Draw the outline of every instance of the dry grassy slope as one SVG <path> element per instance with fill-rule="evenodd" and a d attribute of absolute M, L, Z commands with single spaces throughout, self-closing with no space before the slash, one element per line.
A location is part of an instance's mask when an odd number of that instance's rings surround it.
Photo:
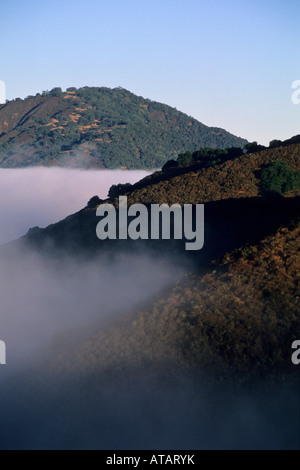
<path fill-rule="evenodd" d="M 278 230 L 276 234 L 263 240 L 259 244 L 226 255 L 222 262 L 205 275 L 189 275 L 143 309 L 122 315 L 117 322 L 98 331 L 86 341 L 67 352 L 63 351 L 55 357 L 52 367 L 57 371 L 72 371 L 82 377 L 87 376 L 101 377 L 126 374 L 130 371 L 147 369 L 158 371 L 162 369 L 203 370 L 207 373 L 222 378 L 234 372 L 245 378 L 260 375 L 282 376 L 293 367 L 290 360 L 292 341 L 300 336 L 299 293 L 299 269 L 300 259 L 299 246 L 300 224 Z"/>
<path fill-rule="evenodd" d="M 20 144 L 31 143 L 34 139 L 33 135 L 31 137 L 26 133 L 22 133 L 28 124 L 35 125 L 31 118 L 36 117 L 42 119 L 48 116 L 53 116 L 57 113 L 63 112 L 67 114 L 71 114 L 73 109 L 68 100 L 62 100 L 57 97 L 47 96 L 49 97 L 32 97 L 22 101 L 8 102 L 6 105 L 0 106 L 0 134 L 4 133 L 0 137 L 0 142 L 6 142 L 11 138 L 16 137 L 16 144 Z"/>
<path fill-rule="evenodd" d="M 222 199 L 248 197 L 254 197 L 259 195 L 259 172 L 263 166 L 275 160 L 282 160 L 287 162 L 292 169 L 300 171 L 300 144 L 295 144 L 285 147 L 281 147 L 273 149 L 267 149 L 257 153 L 243 156 L 205 169 L 200 169 L 188 172 L 184 174 L 172 177 L 168 180 L 159 181 L 163 176 L 163 172 L 157 173 L 153 176 L 146 177 L 143 181 L 148 185 L 134 191 L 134 193 L 129 195 L 128 200 L 129 205 L 135 202 L 146 203 L 167 203 L 169 204 L 178 203 L 182 204 L 189 203 L 195 204 L 201 202 L 217 201 Z"/>

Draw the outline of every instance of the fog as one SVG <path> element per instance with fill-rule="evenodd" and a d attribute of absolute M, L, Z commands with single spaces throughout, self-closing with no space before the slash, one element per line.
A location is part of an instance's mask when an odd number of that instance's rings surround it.
<path fill-rule="evenodd" d="M 7 371 L 23 368 L 41 354 L 42 350 L 47 348 L 59 333 L 97 325 L 107 318 L 111 319 L 129 311 L 138 303 L 146 300 L 162 289 L 182 276 L 183 270 L 174 259 L 154 259 L 146 254 L 142 255 L 119 255 L 116 261 L 112 261 L 105 256 L 85 260 L 67 257 L 58 264 L 49 257 L 24 249 L 17 248 L 7 257 L 2 256 L 0 270 L 0 287 L 1 311 L 0 338 L 6 342 L 7 354 Z"/>
<path fill-rule="evenodd" d="M 13 169 L 0 169 L 0 189 L 1 193 L 0 204 L 0 244 L 13 240 L 25 234 L 30 227 L 36 226 L 43 227 L 60 220 L 84 207 L 92 196 L 97 195 L 101 198 L 106 198 L 111 184 L 128 183 L 133 184 L 149 174 L 149 172 L 138 170 L 133 171 L 121 170 L 88 170 L 57 168 L 39 168 Z"/>
<path fill-rule="evenodd" d="M 6 342 L 7 364 L 0 366 L 0 449 L 192 449 L 245 448 L 264 449 L 297 448 L 299 440 L 298 425 L 298 384 L 292 383 L 271 387 L 262 381 L 245 387 L 212 385 L 201 371 L 197 371 L 197 377 L 178 371 L 163 370 L 158 373 L 151 363 L 136 374 L 111 379 L 90 375 L 88 370 L 74 377 L 75 364 L 71 371 L 67 366 L 63 374 L 56 371 L 56 345 L 69 338 L 88 338 L 91 333 L 99 330 L 108 322 L 112 322 L 146 302 L 182 277 L 187 269 L 176 256 L 148 253 L 120 254 L 113 260 L 104 255 L 86 259 L 67 256 L 59 260 L 19 245 L 0 252 L 0 339 Z M 3 195 L 1 203 L 2 225 L 4 229 L 11 219 L 11 232 L 5 232 L 6 237 L 15 236 L 20 231 L 25 231 L 31 226 L 47 224 L 83 207 L 93 194 L 105 197 L 110 184 L 121 182 L 133 182 L 146 173 L 109 172 L 50 169 L 38 170 L 1 170 Z"/>
<path fill-rule="evenodd" d="M 64 355 L 59 355 L 55 345 L 68 349 L 68 337 L 80 342 L 109 322 L 113 321 L 137 305 L 150 299 L 162 289 L 173 283 L 184 274 L 176 259 L 153 258 L 146 254 L 120 256 L 113 262 L 105 257 L 87 261 L 65 258 L 61 265 L 42 255 L 30 251 L 16 249 L 10 256 L 2 258 L 0 269 L 1 325 L 0 338 L 6 342 L 8 364 L 0 366 L 0 449 L 102 449 L 106 450 L 139 449 L 296 449 L 299 441 L 299 391 L 297 382 L 271 385 L 263 381 L 242 387 L 233 381 L 232 387 L 219 381 L 213 386 L 199 370 L 195 376 L 166 369 L 158 372 L 151 362 L 142 370 L 119 377 L 99 376 L 90 372 L 88 361 L 86 371 L 76 373 L 76 363 L 70 369 L 67 365 L 62 375 L 63 361 L 56 372 L 56 360 L 64 361 Z"/>
<path fill-rule="evenodd" d="M 6 341 L 7 353 L 7 374 L 11 374 L 15 367 L 23 368 L 25 359 L 30 361 L 39 350 L 45 349 L 59 332 L 71 328 L 86 327 L 110 315 L 120 315 L 120 309 L 129 309 L 137 303 L 149 297 L 182 274 L 182 270 L 174 264 L 170 267 L 168 260 L 155 260 L 148 256 L 119 256 L 116 263 L 105 257 L 84 262 L 67 256 L 59 266 L 49 257 L 20 246 L 13 248 L 9 247 L 9 256 L 4 245 L 1 250 L 0 281 L 1 314 L 0 339 Z M 150 173 L 145 171 L 103 170 L 87 170 L 41 167 L 21 169 L 0 169 L 0 185 L 1 189 L 0 210 L 0 239 L 2 243 L 23 235 L 32 226 L 44 226 L 57 221 L 84 207 L 92 196 L 97 194 L 101 198 L 106 198 L 110 185 L 121 183 L 134 183 Z"/>

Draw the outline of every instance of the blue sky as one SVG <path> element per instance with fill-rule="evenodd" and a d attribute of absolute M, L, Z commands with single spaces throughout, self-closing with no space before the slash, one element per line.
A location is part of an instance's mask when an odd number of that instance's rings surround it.
<path fill-rule="evenodd" d="M 300 4 L 299 0 L 120 0 L 50 0 L 1 0 L 1 24 L 0 35 L 1 47 L 0 80 L 5 80 L 8 99 L 22 97 L 59 86 L 64 89 L 70 86 L 121 86 L 141 96 L 168 104 L 192 116 L 207 125 L 221 127 L 237 135 L 266 144 L 274 138 L 285 139 L 299 133 L 300 106 L 292 103 L 292 82 L 300 79 Z"/>

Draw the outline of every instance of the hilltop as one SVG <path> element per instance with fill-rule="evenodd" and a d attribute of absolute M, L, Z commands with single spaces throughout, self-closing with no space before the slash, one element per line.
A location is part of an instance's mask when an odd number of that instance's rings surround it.
<path fill-rule="evenodd" d="M 28 97 L 23 100 L 18 98 L 0 106 L 0 167 L 7 168 L 38 165 L 53 166 L 67 166 L 87 168 L 117 168 L 140 169 L 159 168 L 168 160 L 187 150 L 192 151 L 202 147 L 222 148 L 231 146 L 242 147 L 247 144 L 247 140 L 233 135 L 223 129 L 206 126 L 195 119 L 169 106 L 138 96 L 120 87 L 112 89 L 103 87 L 85 87 L 77 89 L 72 87 L 65 92 L 58 88 Z"/>

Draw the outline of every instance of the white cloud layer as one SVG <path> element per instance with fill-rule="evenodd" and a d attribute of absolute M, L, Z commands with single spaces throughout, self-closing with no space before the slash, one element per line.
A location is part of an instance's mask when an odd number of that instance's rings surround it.
<path fill-rule="evenodd" d="M 106 198 L 109 189 L 112 184 L 125 183 L 134 183 L 150 173 L 138 170 L 134 171 L 114 170 L 86 170 L 55 168 L 40 168 L 12 169 L 0 169 L 0 245 L 25 234 L 30 227 L 37 226 L 43 227 L 56 222 L 84 207 L 92 196 L 97 195 L 101 198 Z"/>

